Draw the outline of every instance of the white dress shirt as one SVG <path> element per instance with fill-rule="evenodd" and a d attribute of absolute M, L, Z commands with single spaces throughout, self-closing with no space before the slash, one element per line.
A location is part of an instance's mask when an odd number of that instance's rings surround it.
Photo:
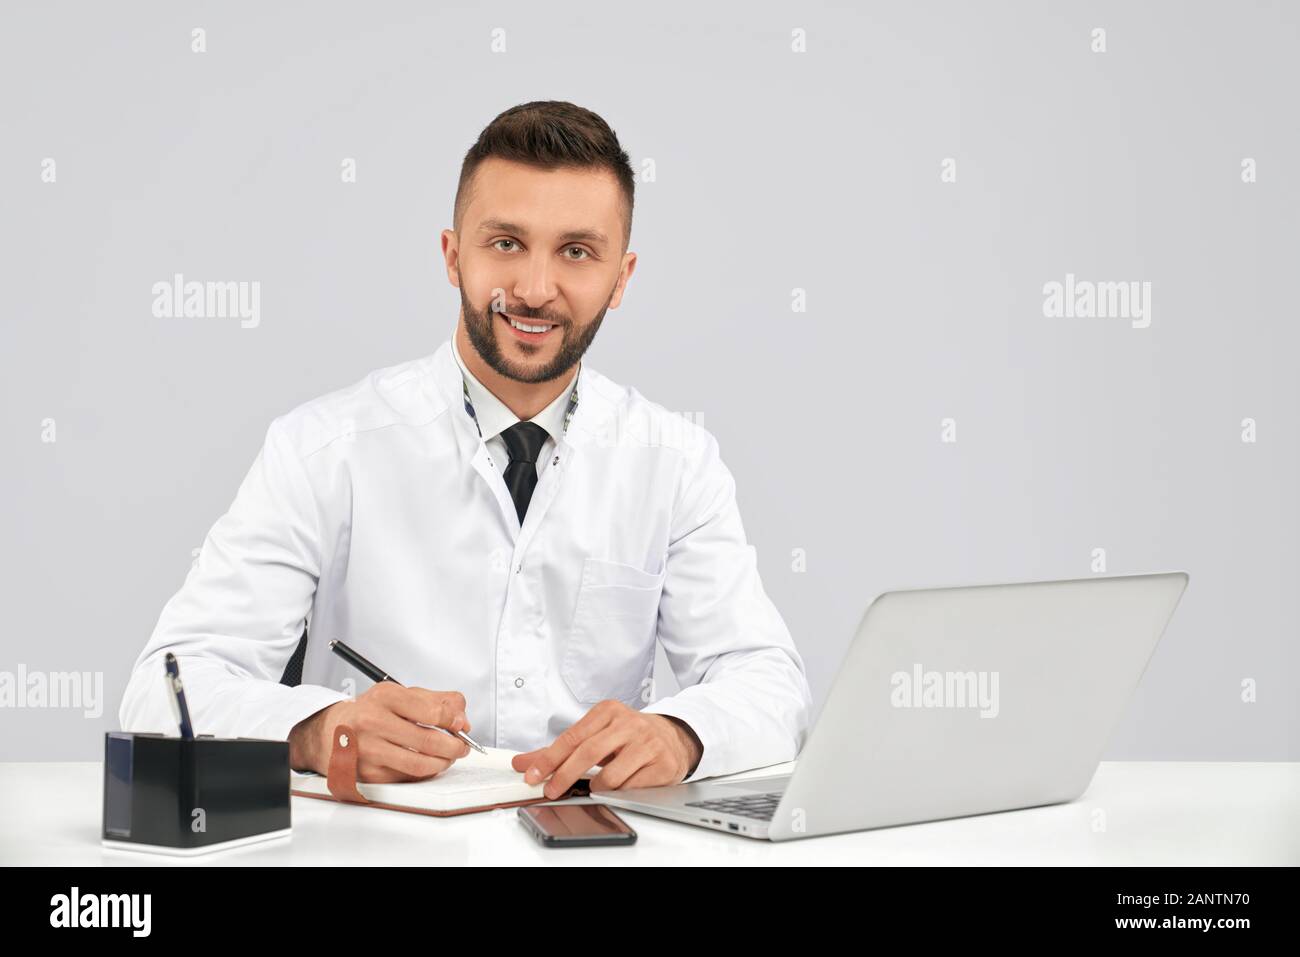
<path fill-rule="evenodd" d="M 503 463 L 479 434 L 475 415 L 500 442 L 497 419 L 513 424 L 481 393 L 468 412 L 464 394 L 475 389 L 449 341 L 430 356 L 382 370 L 275 419 L 229 510 L 212 527 L 181 589 L 168 602 L 133 671 L 119 712 L 123 729 L 177 733 L 162 670 L 166 651 L 178 657 L 196 733 L 285 740 L 295 724 L 330 704 L 353 697 L 371 683 L 327 649 L 329 640 L 341 639 L 406 685 L 463 692 L 475 740 L 523 752 L 545 746 L 602 699 L 678 718 L 698 735 L 704 752 L 689 781 L 794 759 L 807 733 L 812 702 L 801 658 L 781 616 L 764 591 L 735 501 L 735 485 L 711 433 L 581 364 L 570 388 L 535 420 L 548 429 L 550 446 L 522 526 L 503 478 Z M 657 698 L 652 678 L 657 640 L 682 689 Z M 306 623 L 310 633 L 299 686 L 279 682 Z M 570 390 L 578 400 L 566 429 L 552 410 L 567 412 Z"/>
<path fill-rule="evenodd" d="M 459 351 L 454 335 L 451 340 L 453 355 L 463 375 L 478 427 L 499 472 L 503 475 L 509 462 L 509 453 L 501 433 L 521 420 L 498 397 L 479 382 L 466 365 Z M 560 393 L 549 405 L 530 420 L 545 429 L 548 435 L 537 457 L 536 470 L 539 478 L 549 464 L 551 453 L 564 429 L 564 421 L 573 385 L 579 373 L 575 370 Z"/>

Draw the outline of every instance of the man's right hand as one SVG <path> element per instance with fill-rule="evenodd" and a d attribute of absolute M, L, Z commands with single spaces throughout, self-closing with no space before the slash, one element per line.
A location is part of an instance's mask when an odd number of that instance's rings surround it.
<path fill-rule="evenodd" d="M 405 687 L 390 681 L 379 682 L 353 700 L 339 702 L 313 714 L 294 726 L 289 736 L 291 768 L 327 774 L 334 729 L 341 724 L 349 725 L 359 737 L 357 779 L 364 782 L 386 783 L 422 780 L 435 776 L 469 753 L 469 746 L 456 737 L 418 724 L 469 732 L 470 725 L 465 713 L 465 697 L 458 692 L 441 692 Z"/>

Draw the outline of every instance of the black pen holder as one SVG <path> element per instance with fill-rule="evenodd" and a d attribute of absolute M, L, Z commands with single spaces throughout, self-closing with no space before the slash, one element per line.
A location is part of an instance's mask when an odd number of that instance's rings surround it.
<path fill-rule="evenodd" d="M 105 734 L 103 813 L 103 840 L 106 845 L 174 854 L 196 854 L 288 835 L 291 826 L 289 742 L 258 739 L 201 737 L 190 739 L 143 733 L 111 732 Z"/>

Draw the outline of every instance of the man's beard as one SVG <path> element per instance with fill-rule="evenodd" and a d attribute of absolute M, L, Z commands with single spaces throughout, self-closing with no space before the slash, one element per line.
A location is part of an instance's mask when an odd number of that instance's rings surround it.
<path fill-rule="evenodd" d="M 538 311 L 525 309 L 511 314 L 522 320 L 542 318 L 557 323 L 557 328 L 552 330 L 549 335 L 563 334 L 559 350 L 550 362 L 540 367 L 526 366 L 510 360 L 503 356 L 497 342 L 493 326 L 496 321 L 508 321 L 490 310 L 483 312 L 474 309 L 466 295 L 462 284 L 460 291 L 466 330 L 471 343 L 488 366 L 504 377 L 523 383 L 537 383 L 551 381 L 563 375 L 575 366 L 590 346 L 602 322 L 609 305 L 608 300 L 592 321 L 576 333 L 571 320 L 542 314 Z"/>

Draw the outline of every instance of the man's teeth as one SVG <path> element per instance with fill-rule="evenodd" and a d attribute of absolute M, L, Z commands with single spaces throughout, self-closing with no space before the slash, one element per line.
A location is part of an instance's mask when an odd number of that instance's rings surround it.
<path fill-rule="evenodd" d="M 546 331 L 551 327 L 547 325 L 539 325 L 537 326 L 524 324 L 509 317 L 510 324 L 521 331 L 536 333 Z"/>

